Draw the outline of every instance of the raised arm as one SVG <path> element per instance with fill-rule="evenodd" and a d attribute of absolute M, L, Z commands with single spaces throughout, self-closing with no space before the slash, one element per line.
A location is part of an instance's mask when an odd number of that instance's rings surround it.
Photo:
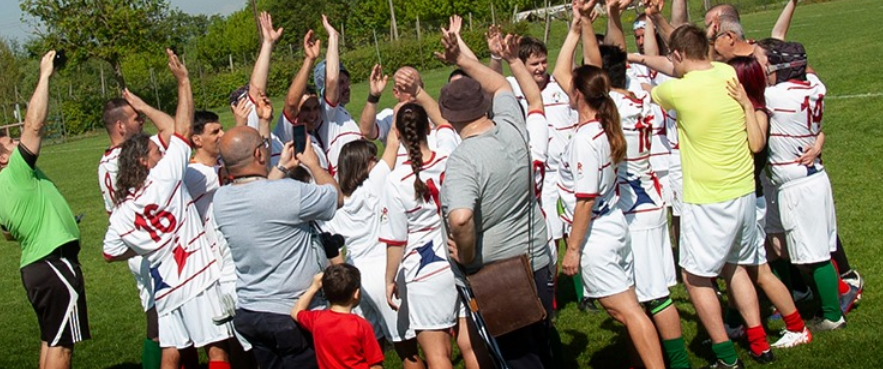
<path fill-rule="evenodd" d="M 40 152 L 42 141 L 42 132 L 48 112 L 49 92 L 49 82 L 50 78 L 54 72 L 54 67 L 53 62 L 56 52 L 53 50 L 45 54 L 41 60 L 40 65 L 40 73 L 37 85 L 29 103 L 19 143 L 36 156 L 38 156 Z"/>
<path fill-rule="evenodd" d="M 647 17 L 645 22 L 646 24 L 645 28 L 644 39 L 643 54 L 649 56 L 655 56 L 660 55 L 660 49 L 657 41 L 656 32 L 656 28 L 651 18 Z"/>
<path fill-rule="evenodd" d="M 771 36 L 772 38 L 777 39 L 784 41 L 790 26 L 794 12 L 795 12 L 798 0 L 789 0 L 786 4 L 782 12 L 778 18 L 773 28 Z"/>
<path fill-rule="evenodd" d="M 594 18 L 592 14 L 596 1 L 588 1 L 580 0 L 575 2 L 574 14 L 579 14 L 580 19 L 579 22 L 580 32 L 583 49 L 583 62 L 588 65 L 592 65 L 602 67 L 602 60 L 596 36 L 594 32 L 593 23 Z M 618 38 L 622 39 L 619 46 L 625 50 L 624 36 L 622 36 L 621 23 L 617 19 L 616 23 L 608 20 L 608 28 L 610 28 L 613 23 L 617 24 L 620 29 Z M 612 32 L 608 30 L 608 35 Z"/>
<path fill-rule="evenodd" d="M 746 119 L 746 128 L 748 136 L 748 143 L 750 151 L 755 154 L 761 152 L 766 145 L 767 141 L 766 135 L 768 123 L 768 119 L 765 113 L 756 111 L 753 104 L 748 97 L 743 85 L 736 80 L 732 80 L 728 82 L 727 88 L 729 95 L 741 105 L 745 113 Z"/>
<path fill-rule="evenodd" d="M 509 64 L 511 72 L 519 85 L 528 103 L 528 112 L 532 112 L 536 111 L 544 113 L 544 105 L 539 87 L 526 67 L 520 59 L 518 53 L 520 37 L 515 35 L 506 35 L 498 51 L 493 49 Z"/>
<path fill-rule="evenodd" d="M 604 43 L 607 45 L 616 46 L 625 51 L 627 48 L 621 21 L 622 10 L 630 4 L 632 0 L 607 0 L 607 9 L 608 17 L 606 33 Z M 584 33 L 588 30 L 593 33 L 593 27 L 583 27 Z"/>
<path fill-rule="evenodd" d="M 321 290 L 322 286 L 322 278 L 325 273 L 319 273 L 314 276 L 311 284 L 308 288 L 300 297 L 291 311 L 290 315 L 294 321 L 298 321 L 297 316 L 299 312 L 308 310 L 310 304 L 315 295 Z"/>
<path fill-rule="evenodd" d="M 627 58 L 629 63 L 633 63 L 645 65 L 649 68 L 670 76 L 676 76 L 672 62 L 665 56 L 654 56 L 635 54 L 628 54 Z"/>
<path fill-rule="evenodd" d="M 449 26 L 448 30 L 456 35 L 461 51 L 465 56 L 473 59 L 478 60 L 478 58 L 471 49 L 470 50 L 461 36 L 460 33 L 462 26 L 462 18 L 458 15 L 454 15 L 449 18 Z"/>
<path fill-rule="evenodd" d="M 664 42 L 668 43 L 671 35 L 675 28 L 665 19 L 662 13 L 662 8 L 663 4 L 662 0 L 644 0 L 645 10 L 645 14 L 652 19 L 657 29 L 658 34 L 662 36 Z"/>
<path fill-rule="evenodd" d="M 155 126 L 159 135 L 165 140 L 169 138 L 175 131 L 175 119 L 166 113 L 147 104 L 139 97 L 125 88 L 122 93 L 122 97 L 131 105 L 133 109 L 140 113 L 143 113 Z"/>
<path fill-rule="evenodd" d="M 671 20 L 670 25 L 675 28 L 680 26 L 689 22 L 689 18 L 687 5 L 686 0 L 673 0 L 671 4 Z"/>
<path fill-rule="evenodd" d="M 572 86 L 573 62 L 575 51 L 581 37 L 581 17 L 574 17 L 564 42 L 558 56 L 553 73 L 553 76 L 560 86 L 565 91 L 570 91 Z"/>
<path fill-rule="evenodd" d="M 192 123 L 195 113 L 191 86 L 188 71 L 183 63 L 182 63 L 171 49 L 166 49 L 169 59 L 169 68 L 176 79 L 178 88 L 178 103 L 174 120 L 175 124 L 174 134 L 175 133 L 189 140 L 191 133 Z M 171 137 L 162 137 L 164 142 L 168 143 Z"/>
<path fill-rule="evenodd" d="M 263 138 L 268 139 L 271 137 L 270 127 L 271 121 L 273 118 L 273 107 L 271 102 L 263 91 L 258 91 L 255 107 L 254 108 L 257 114 L 259 123 L 258 128 L 259 133 Z"/>
<path fill-rule="evenodd" d="M 422 106 L 426 112 L 431 122 L 437 127 L 451 125 L 448 121 L 442 117 L 437 101 L 424 91 L 418 82 L 417 74 L 412 70 L 405 70 L 395 74 L 395 80 L 396 88 L 409 94 L 414 97 L 416 103 Z"/>
<path fill-rule="evenodd" d="M 399 140 L 397 131 L 394 129 L 390 129 L 387 134 L 386 143 L 383 154 L 380 160 L 391 169 L 390 170 L 394 169 L 396 163 L 399 145 Z"/>
<path fill-rule="evenodd" d="M 507 91 L 512 92 L 511 86 L 501 74 L 495 72 L 478 61 L 467 57 L 461 53 L 456 35 L 448 31 L 443 29 L 442 43 L 445 49 L 443 60 L 456 64 L 480 84 L 485 91 L 494 95 Z"/>
<path fill-rule="evenodd" d="M 494 51 L 499 47 L 501 31 L 499 26 L 491 25 L 485 35 L 489 51 L 491 49 L 488 67 L 498 73 L 503 74 L 502 58 L 499 54 L 495 54 Z"/>
<path fill-rule="evenodd" d="M 369 78 L 369 96 L 360 116 L 359 121 L 360 130 L 363 136 L 373 139 L 380 138 L 376 122 L 377 106 L 381 96 L 387 85 L 389 79 L 389 75 L 384 75 L 380 64 L 375 64 L 371 71 Z"/>
<path fill-rule="evenodd" d="M 261 47 L 251 75 L 248 94 L 252 101 L 257 101 L 258 97 L 258 91 L 266 91 L 271 56 L 274 45 L 282 36 L 283 29 L 281 28 L 274 30 L 271 16 L 266 12 L 261 12 L 259 19 L 262 37 Z"/>
<path fill-rule="evenodd" d="M 283 109 L 283 113 L 288 117 L 294 117 L 298 114 L 301 101 L 306 89 L 313 66 L 319 55 L 320 49 L 320 41 L 315 36 L 313 30 L 309 30 L 304 37 L 303 45 L 305 54 L 305 58 L 301 67 L 295 76 L 287 92 Z"/>
<path fill-rule="evenodd" d="M 326 101 L 332 105 L 337 105 L 339 101 L 339 83 L 340 77 L 339 44 L 339 34 L 328 21 L 327 17 L 323 13 L 322 18 L 323 26 L 329 35 L 326 53 L 325 65 L 325 86 L 324 97 Z"/>

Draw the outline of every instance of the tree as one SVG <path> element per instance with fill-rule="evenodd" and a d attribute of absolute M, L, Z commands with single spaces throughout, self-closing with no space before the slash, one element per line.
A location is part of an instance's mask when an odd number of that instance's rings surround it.
<path fill-rule="evenodd" d="M 156 52 L 168 38 L 161 25 L 168 12 L 168 3 L 164 0 L 23 0 L 20 6 L 22 11 L 39 21 L 38 27 L 39 43 L 43 50 L 52 48 L 65 50 L 69 59 L 74 63 L 93 58 L 104 60 L 110 64 L 115 78 L 121 88 L 126 85 L 121 65 L 124 58 L 130 53 L 149 50 Z"/>

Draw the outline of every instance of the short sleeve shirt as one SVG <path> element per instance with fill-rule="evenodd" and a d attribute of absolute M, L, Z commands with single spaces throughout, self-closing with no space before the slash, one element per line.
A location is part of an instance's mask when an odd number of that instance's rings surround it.
<path fill-rule="evenodd" d="M 373 365 L 382 364 L 384 357 L 370 323 L 365 319 L 354 314 L 341 313 L 328 310 L 315 310 L 313 311 L 300 311 L 297 315 L 297 320 L 299 325 L 312 333 L 318 364 L 321 369 L 367 369 Z"/>
<path fill-rule="evenodd" d="M 10 155 L 7 166 L 0 173 L 0 222 L 21 245 L 22 253 L 20 261 L 20 267 L 26 266 L 44 257 L 58 247 L 80 238 L 80 232 L 69 206 L 53 182 L 37 167 L 31 167 L 23 156 L 24 147 L 20 145 Z"/>

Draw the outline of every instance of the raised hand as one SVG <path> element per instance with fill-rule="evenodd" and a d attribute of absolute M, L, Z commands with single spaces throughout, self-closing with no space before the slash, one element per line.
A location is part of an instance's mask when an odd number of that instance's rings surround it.
<path fill-rule="evenodd" d="M 279 28 L 275 30 L 273 28 L 272 18 L 270 14 L 264 11 L 260 13 L 260 19 L 259 19 L 261 28 L 262 40 L 265 43 L 275 44 L 281 37 L 283 32 L 283 28 Z"/>
<path fill-rule="evenodd" d="M 462 19 L 459 15 L 455 15 L 449 18 L 449 31 L 459 35 L 462 27 Z"/>
<path fill-rule="evenodd" d="M 649 17 L 662 12 L 665 3 L 661 0 L 643 0 L 643 4 L 645 8 L 645 14 Z"/>
<path fill-rule="evenodd" d="M 500 56 L 499 52 L 501 47 L 501 30 L 499 26 L 495 25 L 490 25 L 488 31 L 484 34 L 487 41 L 488 48 L 491 54 L 494 55 Z"/>
<path fill-rule="evenodd" d="M 381 96 L 386 87 L 390 76 L 383 74 L 382 68 L 379 64 L 375 64 L 373 68 L 369 77 L 369 93 L 374 96 Z"/>
<path fill-rule="evenodd" d="M 737 79 L 733 79 L 727 82 L 727 88 L 729 96 L 737 102 L 747 111 L 753 110 L 753 105 L 748 97 L 743 85 L 736 80 Z"/>
<path fill-rule="evenodd" d="M 519 46 L 521 37 L 517 35 L 507 34 L 500 44 L 501 44 L 501 49 L 498 55 L 504 59 L 510 61 L 519 58 Z"/>
<path fill-rule="evenodd" d="M 248 116 L 253 108 L 253 107 L 249 102 L 248 98 L 243 98 L 238 100 L 236 104 L 231 105 L 231 110 L 234 116 L 234 119 L 236 126 L 241 126 L 247 124 Z"/>
<path fill-rule="evenodd" d="M 322 14 L 322 23 L 324 28 L 329 35 L 329 37 L 334 36 L 338 36 L 339 34 L 338 32 L 329 22 L 326 15 Z"/>
<path fill-rule="evenodd" d="M 271 102 L 268 98 L 263 90 L 258 91 L 258 98 L 256 103 L 255 110 L 257 114 L 259 119 L 268 121 L 272 119 L 273 111 L 273 107 Z"/>
<path fill-rule="evenodd" d="M 42 58 L 40 64 L 40 77 L 50 77 L 54 72 L 54 61 L 56 53 L 55 50 L 51 50 L 45 54 Z"/>
<path fill-rule="evenodd" d="M 122 98 L 126 100 L 133 109 L 138 112 L 142 112 L 149 107 L 142 99 L 133 93 L 131 93 L 129 89 L 125 88 L 122 92 Z"/>
<path fill-rule="evenodd" d="M 416 96 L 420 87 L 418 81 L 416 73 L 413 71 L 408 69 L 397 72 L 394 76 L 394 81 L 396 88 L 398 91 L 410 94 L 412 96 Z"/>
<path fill-rule="evenodd" d="M 442 28 L 442 42 L 444 49 L 444 53 L 435 52 L 435 56 L 441 60 L 450 64 L 456 64 L 458 59 L 460 55 L 460 51 L 458 42 L 457 35 L 446 30 L 447 29 Z"/>
<path fill-rule="evenodd" d="M 179 59 L 175 53 L 170 49 L 165 49 L 169 60 L 168 65 L 172 73 L 179 82 L 183 80 L 187 79 L 189 74 L 185 66 Z"/>
<path fill-rule="evenodd" d="M 311 28 L 304 36 L 303 46 L 306 58 L 313 60 L 319 59 L 321 42 L 315 35 L 314 31 Z"/>
<path fill-rule="evenodd" d="M 572 3 L 572 9 L 576 18 L 577 14 L 581 17 L 591 18 L 597 4 L 597 0 L 574 0 Z M 608 6 L 612 3 L 617 0 L 608 0 Z"/>

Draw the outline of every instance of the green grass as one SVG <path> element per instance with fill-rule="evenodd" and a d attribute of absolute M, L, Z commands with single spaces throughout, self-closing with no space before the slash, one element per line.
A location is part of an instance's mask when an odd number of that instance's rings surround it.
<path fill-rule="evenodd" d="M 873 292 L 883 281 L 875 272 L 883 267 L 879 244 L 881 234 L 879 206 L 874 202 L 876 184 L 882 183 L 883 119 L 878 113 L 883 107 L 879 97 L 839 98 L 835 96 L 883 92 L 883 82 L 875 65 L 883 50 L 874 20 L 883 8 L 878 0 L 844 0 L 803 6 L 798 9 L 789 38 L 805 43 L 813 66 L 827 85 L 829 93 L 824 122 L 827 138 L 825 161 L 834 187 L 841 235 L 852 264 L 863 273 L 869 287 L 858 310 L 849 315 L 849 327 L 841 331 L 818 334 L 811 345 L 776 351 L 778 361 L 769 368 L 871 368 L 879 363 L 881 346 L 877 335 L 883 328 L 883 312 Z M 145 324 L 131 276 L 124 263 L 106 264 L 101 255 L 101 243 L 107 222 L 97 183 L 96 165 L 108 141 L 102 131 L 44 148 L 39 165 L 57 184 L 75 213 L 87 213 L 82 225 L 82 261 L 87 283 L 90 322 L 94 339 L 77 345 L 73 365 L 83 368 L 111 368 L 140 367 L 140 346 Z M 559 298 L 561 309 L 556 325 L 562 340 L 568 368 L 627 367 L 625 330 L 604 314 L 588 315 L 576 310 L 572 289 L 566 279 L 561 279 Z M 39 344 L 36 318 L 26 299 L 17 270 L 20 253 L 17 244 L 2 241 L 0 247 L 0 323 L 5 327 L 0 337 L 0 368 L 33 368 L 38 360 Z M 702 344 L 706 336 L 682 287 L 673 289 L 693 365 L 704 365 L 711 354 L 709 347 Z M 779 10 L 744 15 L 743 22 L 750 37 L 759 39 L 767 36 Z M 422 73 L 428 90 L 436 96 L 451 69 L 447 68 Z M 353 101 L 348 108 L 355 116 L 360 112 L 367 92 L 366 84 L 353 85 Z M 557 23 L 553 30 L 550 54 L 556 56 L 564 31 L 563 23 Z M 401 366 L 390 351 L 386 366 L 396 368 Z M 392 106 L 392 93 L 385 93 L 381 106 Z M 782 322 L 770 322 L 770 334 L 781 328 Z M 232 121 L 227 109 L 218 109 L 225 121 Z M 748 358 L 741 345 L 740 356 Z"/>

